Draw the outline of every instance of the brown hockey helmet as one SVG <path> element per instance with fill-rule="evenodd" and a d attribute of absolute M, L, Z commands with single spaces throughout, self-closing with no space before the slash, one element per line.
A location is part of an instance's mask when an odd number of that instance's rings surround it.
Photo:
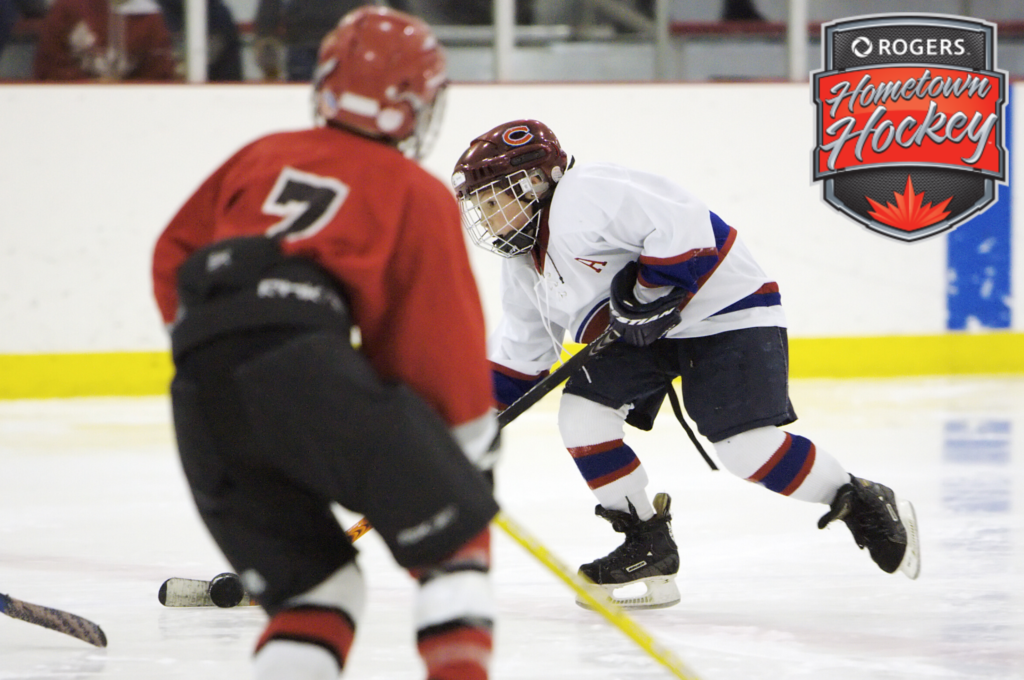
<path fill-rule="evenodd" d="M 561 178 L 568 164 L 568 157 L 561 147 L 556 136 L 547 125 L 535 120 L 521 119 L 502 124 L 475 138 L 456 163 L 452 177 L 452 184 L 458 198 L 464 198 L 481 187 L 518 171 L 537 170 L 542 174 L 548 190 Z"/>

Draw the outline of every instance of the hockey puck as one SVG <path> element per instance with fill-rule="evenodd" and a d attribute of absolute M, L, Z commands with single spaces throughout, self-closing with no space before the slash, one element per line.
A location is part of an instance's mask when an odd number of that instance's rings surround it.
<path fill-rule="evenodd" d="M 226 608 L 234 607 L 240 603 L 244 595 L 244 589 L 239 577 L 235 573 L 226 572 L 216 576 L 210 581 L 209 592 L 210 598 L 217 607 Z"/>

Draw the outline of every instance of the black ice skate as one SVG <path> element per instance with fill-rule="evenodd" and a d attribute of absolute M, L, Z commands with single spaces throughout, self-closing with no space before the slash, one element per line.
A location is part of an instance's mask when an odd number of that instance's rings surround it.
<path fill-rule="evenodd" d="M 911 503 L 897 498 L 891 489 L 883 485 L 851 476 L 851 482 L 841 487 L 831 505 L 831 510 L 819 519 L 818 526 L 821 530 L 832 521 L 841 520 L 846 523 L 859 547 L 868 549 L 872 558 L 884 572 L 893 573 L 899 570 L 912 579 L 916 579 L 920 571 L 920 553 L 916 514 Z"/>
<path fill-rule="evenodd" d="M 580 567 L 579 574 L 593 582 L 592 588 L 596 595 L 605 594 L 624 609 L 645 609 L 670 607 L 680 602 L 680 595 L 674 579 L 680 565 L 678 550 L 671 531 L 669 511 L 671 500 L 667 493 L 658 493 L 653 500 L 656 515 L 647 521 L 641 521 L 630 502 L 628 513 L 606 509 L 598 504 L 595 514 L 611 522 L 614 531 L 626 534 L 625 542 L 608 555 Z M 633 585 L 646 587 L 644 594 L 616 596 L 616 591 Z M 586 603 L 577 597 L 577 604 L 587 609 Z"/>

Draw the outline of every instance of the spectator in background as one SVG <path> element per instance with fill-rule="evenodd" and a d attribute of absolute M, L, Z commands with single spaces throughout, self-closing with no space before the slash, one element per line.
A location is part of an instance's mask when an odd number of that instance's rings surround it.
<path fill-rule="evenodd" d="M 0 0 L 0 54 L 1 56 L 17 22 L 19 15 L 31 18 L 40 18 L 46 14 L 47 8 L 45 0 Z"/>
<path fill-rule="evenodd" d="M 454 25 L 458 26 L 479 25 L 488 25 L 493 23 L 493 0 L 392 0 L 389 4 L 396 8 L 421 17 L 432 25 Z M 516 25 L 528 25 L 533 23 L 532 2 L 521 1 L 516 3 Z"/>
<path fill-rule="evenodd" d="M 155 0 L 54 0 L 41 26 L 34 66 L 35 78 L 42 80 L 93 80 L 112 81 L 135 80 L 168 81 L 177 77 L 170 34 Z"/>
<path fill-rule="evenodd" d="M 223 0 L 207 0 L 207 81 L 212 82 L 242 81 L 241 43 L 237 26 L 233 15 Z M 165 22 L 172 35 L 179 63 L 184 63 L 184 33 L 185 19 L 184 0 L 157 0 L 162 11 Z"/>
<path fill-rule="evenodd" d="M 722 11 L 722 21 L 765 21 L 765 17 L 759 12 L 752 0 L 724 0 Z"/>
<path fill-rule="evenodd" d="M 0 55 L 1 55 L 13 29 L 13 27 L 17 19 L 17 14 L 16 9 L 12 0 L 0 0 Z"/>
<path fill-rule="evenodd" d="M 266 80 L 280 80 L 282 75 L 281 70 L 283 62 L 285 79 L 291 82 L 310 82 L 316 64 L 321 39 L 338 24 L 339 20 L 349 11 L 366 3 L 362 0 L 260 0 L 255 19 L 256 39 L 254 45 L 255 59 Z"/>
<path fill-rule="evenodd" d="M 752 0 L 723 0 L 720 17 L 722 21 L 765 21 L 765 17 L 760 13 Z M 637 0 L 636 6 L 643 14 L 654 19 L 656 11 L 655 6 L 656 0 Z"/>

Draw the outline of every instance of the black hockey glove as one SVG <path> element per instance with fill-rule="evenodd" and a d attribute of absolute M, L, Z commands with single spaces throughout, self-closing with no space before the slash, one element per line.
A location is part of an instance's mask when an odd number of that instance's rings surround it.
<path fill-rule="evenodd" d="M 640 347 L 648 346 L 660 338 L 681 321 L 679 305 L 686 299 L 687 291 L 682 288 L 675 288 L 665 296 L 649 303 L 640 303 L 633 293 L 639 269 L 639 262 L 631 261 L 616 274 L 612 281 L 610 303 L 610 327 L 618 332 L 626 343 Z"/>

